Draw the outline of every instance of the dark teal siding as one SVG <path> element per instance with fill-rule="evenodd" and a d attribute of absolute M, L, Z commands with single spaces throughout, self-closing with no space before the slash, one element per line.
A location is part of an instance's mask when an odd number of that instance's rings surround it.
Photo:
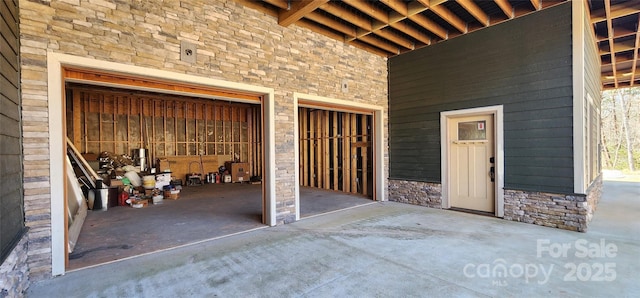
<path fill-rule="evenodd" d="M 15 245 L 21 238 L 25 230 L 24 221 L 22 178 L 22 157 L 20 107 L 20 91 L 19 52 L 18 7 L 17 0 L 4 1 L 0 5 L 0 55 L 0 165 L 0 265 L 4 261 Z"/>
<path fill-rule="evenodd" d="M 484 29 L 409 53 L 390 58 L 390 105 L 389 109 L 390 175 L 390 179 L 441 182 L 440 155 L 440 112 L 461 109 L 504 104 L 505 188 L 512 189 L 569 193 L 573 192 L 573 117 L 572 82 L 571 3 L 567 3 L 498 25 Z"/>

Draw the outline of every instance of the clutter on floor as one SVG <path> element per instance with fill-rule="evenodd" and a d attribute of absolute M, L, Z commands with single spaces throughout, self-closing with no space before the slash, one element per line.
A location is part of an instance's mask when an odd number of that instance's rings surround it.
<path fill-rule="evenodd" d="M 186 156 L 157 158 L 153 164 L 147 159 L 148 154 L 146 149 L 134 149 L 131 156 L 114 154 L 106 151 L 96 156 L 95 154 L 82 156 L 77 154 L 78 164 L 94 166 L 97 174 L 100 178 L 90 179 L 92 183 L 85 183 L 84 191 L 88 200 L 97 184 L 104 185 L 100 190 L 103 198 L 99 205 L 88 202 L 89 209 L 106 211 L 109 207 L 122 206 L 128 206 L 134 208 L 143 208 L 153 205 L 162 204 L 164 200 L 178 200 L 183 186 L 187 187 L 221 183 L 244 183 L 258 184 L 262 182 L 260 176 L 249 176 L 249 164 L 236 161 L 228 161 L 221 164 L 215 172 L 205 172 L 205 163 L 208 169 L 217 164 L 218 156 Z M 172 163 L 181 171 L 186 161 L 188 170 L 187 174 L 174 175 L 172 171 Z M 96 159 L 87 163 L 84 156 L 90 156 Z M 102 184 L 95 181 L 101 180 Z M 178 163 L 172 160 L 176 158 Z"/>

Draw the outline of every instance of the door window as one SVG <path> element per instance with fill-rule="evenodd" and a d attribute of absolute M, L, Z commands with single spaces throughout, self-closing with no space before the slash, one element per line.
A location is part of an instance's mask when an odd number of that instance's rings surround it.
<path fill-rule="evenodd" d="M 486 120 L 481 121 L 459 122 L 458 125 L 458 140 L 486 140 Z"/>

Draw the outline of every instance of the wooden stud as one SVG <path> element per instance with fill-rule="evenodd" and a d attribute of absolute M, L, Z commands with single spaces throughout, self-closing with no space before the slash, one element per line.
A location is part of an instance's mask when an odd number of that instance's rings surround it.
<path fill-rule="evenodd" d="M 308 119 L 307 114 L 307 108 L 299 108 L 300 125 L 301 127 L 300 132 L 301 146 L 300 144 L 301 149 L 300 158 L 300 164 L 301 182 L 303 186 L 308 186 L 308 164 L 307 166 L 308 160 L 307 156 L 308 150 L 308 142 L 307 123 Z"/>
<path fill-rule="evenodd" d="M 310 181 L 309 186 L 316 187 L 316 180 L 315 178 L 316 174 L 315 170 L 316 158 L 315 125 L 315 113 L 311 112 L 309 114 L 309 173 L 309 177 Z"/>
<path fill-rule="evenodd" d="M 73 98 L 73 102 L 72 106 L 73 112 L 73 143 L 77 146 L 81 144 L 82 136 L 81 128 L 82 122 L 81 114 L 82 109 L 81 105 L 82 101 L 80 92 L 76 90 L 72 90 Z"/>
<path fill-rule="evenodd" d="M 347 113 L 343 113 L 343 131 L 342 135 L 343 143 L 343 154 L 342 161 L 343 165 L 342 170 L 343 168 L 343 187 L 342 192 L 349 192 L 350 190 L 351 173 L 350 168 L 350 144 L 348 135 L 350 130 L 350 121 L 348 121 L 349 118 Z"/>
<path fill-rule="evenodd" d="M 357 193 L 358 180 L 357 171 L 358 173 L 357 158 L 357 147 L 354 146 L 354 144 L 357 140 L 357 124 L 356 120 L 357 114 L 350 114 L 351 122 L 351 132 L 350 136 L 351 145 L 350 143 L 351 153 L 351 186 L 350 188 L 352 193 Z"/>
<path fill-rule="evenodd" d="M 361 177 L 362 183 L 362 194 L 366 196 L 368 192 L 367 177 L 368 179 L 367 148 L 369 146 L 361 147 L 362 173 Z M 362 122 L 361 126 L 362 136 L 361 141 L 368 144 L 368 131 L 367 127 L 368 122 L 367 120 L 369 116 L 365 115 L 361 115 Z"/>
<path fill-rule="evenodd" d="M 330 157 L 329 138 L 330 124 L 329 111 L 325 110 L 323 111 L 324 119 L 324 135 L 323 139 L 324 151 L 324 167 L 323 165 L 324 173 L 324 189 L 330 189 Z"/>
<path fill-rule="evenodd" d="M 323 142 L 324 128 L 324 115 L 322 110 L 316 110 L 317 118 L 317 135 L 316 139 L 318 158 L 317 166 L 318 170 L 317 177 L 318 181 L 317 188 L 323 188 L 324 180 L 324 171 L 325 173 L 324 162 L 325 159 Z"/>
<path fill-rule="evenodd" d="M 338 190 L 338 155 L 339 157 L 338 150 L 338 112 L 330 112 L 333 116 L 333 136 L 332 140 L 333 150 L 333 190 Z"/>

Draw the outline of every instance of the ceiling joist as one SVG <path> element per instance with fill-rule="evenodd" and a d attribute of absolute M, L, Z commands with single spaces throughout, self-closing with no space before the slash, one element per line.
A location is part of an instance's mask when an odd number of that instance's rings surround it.
<path fill-rule="evenodd" d="M 292 24 L 301 19 L 306 15 L 312 12 L 316 9 L 322 5 L 330 1 L 328 0 L 300 0 L 302 1 L 297 1 L 291 6 L 289 10 L 284 10 L 279 13 L 279 19 L 278 21 L 279 25 L 286 27 Z"/>
<path fill-rule="evenodd" d="M 466 22 L 465 22 L 445 7 L 441 5 L 437 5 L 432 7 L 431 5 L 430 10 L 447 22 L 458 30 L 462 33 L 468 33 L 468 26 Z M 426 0 L 420 0 L 423 1 L 428 1 Z"/>
<path fill-rule="evenodd" d="M 605 21 L 608 19 L 613 19 L 640 13 L 640 7 L 637 1 L 629 1 L 614 5 L 608 4 L 608 8 L 603 8 L 596 11 L 592 11 L 591 16 L 591 22 L 596 23 Z"/>
<path fill-rule="evenodd" d="M 471 0 L 456 0 L 456 2 L 460 5 L 479 22 L 485 27 L 490 25 L 490 20 L 488 15 L 479 7 Z"/>
<path fill-rule="evenodd" d="M 605 7 L 605 11 L 607 22 L 607 29 L 609 33 L 609 37 L 608 39 L 611 58 L 612 70 L 612 74 L 614 78 L 614 88 L 618 88 L 617 70 L 616 61 L 616 52 L 614 47 L 613 32 L 613 28 L 612 24 L 611 13 L 610 0 L 604 0 Z"/>
<path fill-rule="evenodd" d="M 508 0 L 494 0 L 494 1 L 500 8 L 506 16 L 510 19 L 514 17 L 514 10 L 512 6 L 509 2 Z"/>
<path fill-rule="evenodd" d="M 264 0 L 234 0 L 274 16 L 282 26 L 297 24 L 324 35 L 347 43 L 375 54 L 387 57 L 397 55 L 462 35 L 559 4 L 572 0 L 405 0 Z M 602 0 L 573 0 L 583 1 L 588 9 L 587 15 L 592 26 L 601 60 L 601 77 L 604 89 L 633 86 L 640 84 L 640 73 L 636 74 L 638 63 L 640 36 L 640 1 Z"/>

